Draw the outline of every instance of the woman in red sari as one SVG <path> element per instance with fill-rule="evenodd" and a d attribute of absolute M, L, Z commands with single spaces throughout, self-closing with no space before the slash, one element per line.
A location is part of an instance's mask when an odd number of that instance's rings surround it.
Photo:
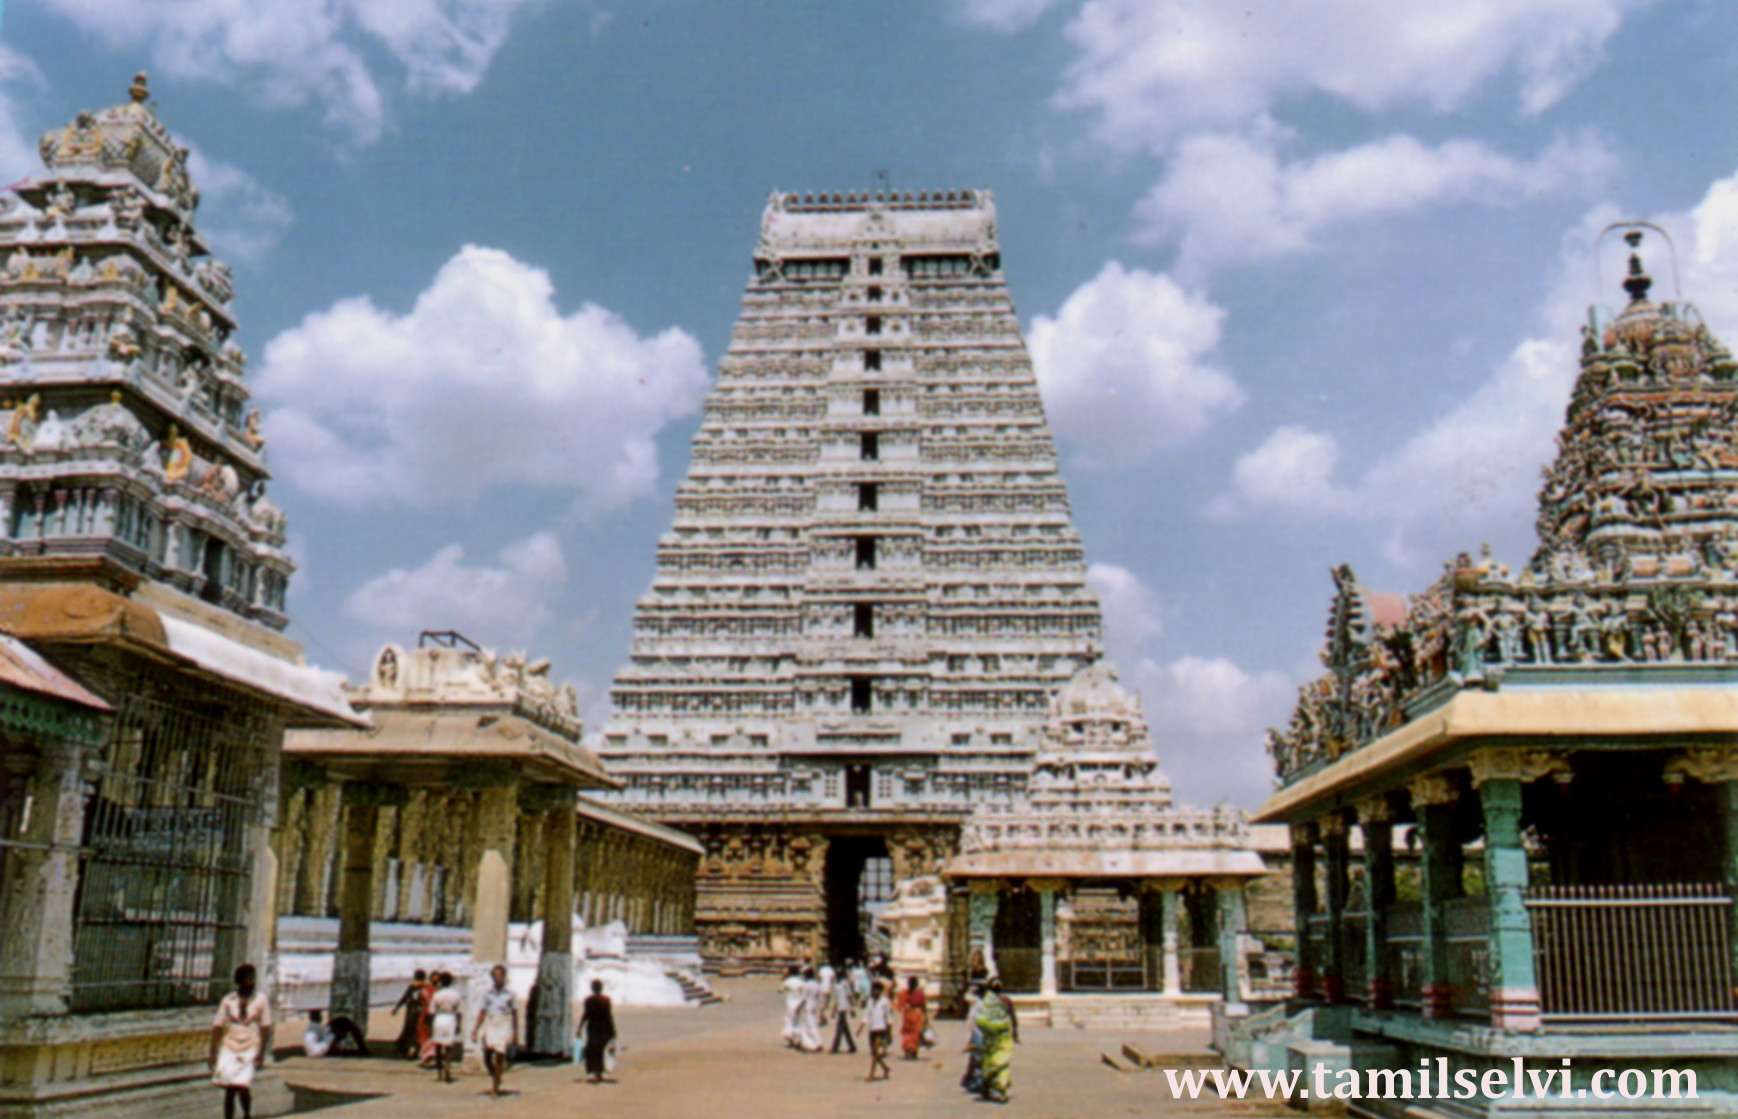
<path fill-rule="evenodd" d="M 929 1020 L 926 995 L 918 978 L 914 976 L 908 978 L 907 988 L 899 993 L 896 1005 L 901 1024 L 901 1041 L 904 1058 L 908 1060 L 918 1059 Z"/>
<path fill-rule="evenodd" d="M 432 1037 L 432 999 L 439 989 L 442 972 L 436 971 L 421 986 L 416 1010 L 417 1018 L 417 1043 L 421 1067 L 431 1068 L 436 1066 L 437 1046 Z"/>

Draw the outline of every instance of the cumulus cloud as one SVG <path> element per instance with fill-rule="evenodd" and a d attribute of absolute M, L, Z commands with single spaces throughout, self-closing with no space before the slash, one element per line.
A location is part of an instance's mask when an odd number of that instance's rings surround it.
<path fill-rule="evenodd" d="M 427 506 L 466 501 L 500 487 L 554 488 L 576 492 L 585 511 L 615 508 L 651 491 L 659 472 L 655 436 L 669 422 L 698 408 L 709 382 L 697 341 L 677 328 L 643 338 L 619 316 L 591 303 L 568 315 L 557 308 L 549 275 L 498 250 L 468 246 L 444 265 L 407 314 L 394 314 L 365 297 L 345 299 L 273 338 L 264 349 L 255 391 L 270 406 L 265 420 L 273 460 L 288 483 L 310 494 L 352 506 L 398 502 Z"/>
<path fill-rule="evenodd" d="M 1177 243 L 1180 247 L 1178 271 L 1188 276 L 1217 265 L 1270 258 L 1308 249 L 1320 232 L 1358 220 L 1414 211 L 1435 204 L 1462 203 L 1502 204 L 1570 187 L 1586 187 L 1604 178 L 1614 161 L 1604 142 L 1592 134 L 1557 140 L 1531 160 L 1515 160 L 1478 141 L 1460 139 L 1431 147 L 1408 135 L 1398 135 L 1305 160 L 1285 161 L 1280 149 L 1289 136 L 1267 125 L 1249 134 L 1207 133 L 1182 139 L 1163 176 L 1136 207 L 1136 240 L 1145 244 Z"/>
<path fill-rule="evenodd" d="M 1094 111 L 1100 137 L 1121 148 L 1163 151 L 1174 137 L 1203 129 L 1239 128 L 1287 98 L 1320 93 L 1367 111 L 1419 105 L 1441 113 L 1459 106 L 1490 79 L 1509 72 L 1518 76 L 1521 111 L 1533 115 L 1551 106 L 1601 61 L 1605 44 L 1628 12 L 1648 0 L 1326 0 L 1304 5 L 1285 0 L 1251 0 L 1233 5 L 1210 0 L 1088 0 L 1065 31 L 1078 51 L 1056 99 L 1061 106 Z"/>
<path fill-rule="evenodd" d="M 265 187 L 247 172 L 232 164 L 210 157 L 196 147 L 191 147 L 189 157 L 189 172 L 200 193 L 198 227 L 207 242 L 219 255 L 251 263 L 258 260 L 273 247 L 292 221 L 293 215 L 287 199 Z"/>
<path fill-rule="evenodd" d="M 1105 621 L 1108 645 L 1117 658 L 1126 657 L 1163 632 L 1163 615 L 1158 596 L 1129 569 L 1113 564 L 1097 562 L 1088 565 L 1086 581 L 1099 600 Z"/>
<path fill-rule="evenodd" d="M 1552 457 L 1578 367 L 1578 325 L 1590 300 L 1609 305 L 1625 298 L 1616 289 L 1623 247 L 1607 237 L 1601 250 L 1606 291 L 1596 292 L 1589 284 L 1599 232 L 1617 215 L 1610 207 L 1595 208 L 1565 239 L 1559 279 L 1538 313 L 1539 333 L 1518 343 L 1479 388 L 1380 456 L 1355 478 L 1336 478 L 1340 446 L 1331 434 L 1285 426 L 1237 461 L 1229 490 L 1211 503 L 1208 511 L 1221 516 L 1252 514 L 1314 517 L 1329 515 L 1376 520 L 1386 526 L 1385 557 L 1400 567 L 1427 571 L 1457 551 L 1493 537 L 1516 560 L 1530 554 L 1539 469 Z M 1717 336 L 1738 342 L 1738 263 L 1730 249 L 1738 240 L 1738 174 L 1714 183 L 1698 206 L 1688 213 L 1659 215 L 1652 220 L 1670 231 L 1678 248 L 1685 298 L 1695 303 Z M 1659 298 L 1671 298 L 1669 250 L 1656 237 L 1647 251 Z"/>
<path fill-rule="evenodd" d="M 548 598 L 568 581 L 568 567 L 559 542 L 550 532 L 539 532 L 500 550 L 493 565 L 467 565 L 463 546 L 455 543 L 444 546 L 418 568 L 394 568 L 356 588 L 344 601 L 343 613 L 377 640 L 408 640 L 423 629 L 457 629 L 488 645 L 528 645 L 552 619 Z"/>
<path fill-rule="evenodd" d="M 181 79 L 217 82 L 244 88 L 264 103 L 277 106 L 320 105 L 327 119 L 362 143 L 378 139 L 388 119 L 388 90 L 401 83 L 409 91 L 428 94 L 466 93 L 477 86 L 506 37 L 513 12 L 534 0 L 213 0 L 37 0 L 39 4 L 114 48 L 147 53 L 154 67 Z"/>
<path fill-rule="evenodd" d="M 1186 656 L 1166 662 L 1146 658 L 1135 664 L 1131 677 L 1140 692 L 1161 763 L 1184 799 L 1229 800 L 1250 807 L 1258 805 L 1273 788 L 1272 766 L 1264 751 L 1266 728 L 1283 722 L 1295 698 L 1295 683 L 1277 671 L 1249 672 L 1225 657 Z"/>
<path fill-rule="evenodd" d="M 1225 312 L 1199 293 L 1187 290 L 1169 276 L 1110 262 L 1092 279 L 1070 295 L 1054 317 L 1037 316 L 1029 332 L 1029 346 L 1050 421 L 1059 438 L 1074 445 L 1079 463 L 1090 466 L 1137 461 L 1201 434 L 1220 415 L 1239 407 L 1245 394 L 1228 373 L 1214 362 Z"/>
<path fill-rule="evenodd" d="M 41 72 L 29 58 L 6 44 L 0 42 L 0 175 L 6 175 L 6 183 L 22 178 L 42 165 L 35 138 L 30 133 L 18 95 L 22 91 L 41 91 L 47 84 Z"/>

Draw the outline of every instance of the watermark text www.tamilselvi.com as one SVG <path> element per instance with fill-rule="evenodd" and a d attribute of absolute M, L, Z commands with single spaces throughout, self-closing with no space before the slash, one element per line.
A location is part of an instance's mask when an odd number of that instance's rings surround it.
<path fill-rule="evenodd" d="M 1205 1089 L 1229 1100 L 1259 1095 L 1272 1099 L 1408 1099 L 1469 1100 L 1481 1098 L 1589 1099 L 1698 1098 L 1696 1072 L 1684 1069 L 1628 1069 L 1598 1068 L 1582 1086 L 1575 1086 L 1567 1057 L 1560 1068 L 1526 1068 L 1522 1059 L 1513 1058 L 1513 1069 L 1450 1069 L 1448 1059 L 1422 1060 L 1418 1069 L 1331 1070 L 1318 1065 L 1308 1077 L 1301 1071 L 1257 1070 L 1253 1072 L 1219 1069 L 1163 1070 L 1173 1097 L 1195 1099 Z"/>

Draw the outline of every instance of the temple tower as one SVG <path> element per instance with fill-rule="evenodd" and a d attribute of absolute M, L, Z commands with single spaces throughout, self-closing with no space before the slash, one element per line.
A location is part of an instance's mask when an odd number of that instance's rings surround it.
<path fill-rule="evenodd" d="M 1102 624 L 1027 352 L 1001 271 L 994 204 L 987 190 L 949 193 L 803 196 L 775 193 L 767 204 L 743 308 L 711 393 L 650 590 L 638 603 L 630 660 L 617 674 L 604 752 L 625 803 L 701 836 L 707 845 L 697 913 L 704 953 L 726 970 L 862 952 L 869 913 L 898 880 L 934 873 L 956 847 L 959 824 L 973 805 L 1021 795 L 1052 693 L 1099 654 Z"/>

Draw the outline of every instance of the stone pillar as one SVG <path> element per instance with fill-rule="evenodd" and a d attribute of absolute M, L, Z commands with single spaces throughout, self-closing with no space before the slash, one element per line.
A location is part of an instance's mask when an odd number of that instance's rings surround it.
<path fill-rule="evenodd" d="M 573 945 L 574 859 L 576 822 L 573 791 L 565 789 L 546 810 L 542 832 L 544 840 L 543 936 L 538 975 L 538 1010 L 531 1041 L 533 1051 L 551 1056 L 569 1053 L 573 1034 Z"/>
<path fill-rule="evenodd" d="M 1533 1032 L 1541 1026 L 1539 994 L 1536 982 L 1531 920 L 1524 901 L 1529 879 L 1527 855 L 1521 841 L 1522 782 L 1516 778 L 1488 776 L 1480 783 L 1475 769 L 1475 780 L 1485 824 L 1484 859 L 1486 895 L 1489 906 L 1490 988 L 1490 1016 L 1492 1027 Z"/>
<path fill-rule="evenodd" d="M 1365 994 L 1368 1005 L 1374 1009 L 1390 1009 L 1393 1004 L 1392 968 L 1389 953 L 1388 912 L 1395 900 L 1395 872 L 1392 843 L 1393 827 L 1390 808 L 1384 798 L 1359 805 L 1359 820 L 1363 838 L 1365 878 L 1368 897 L 1368 911 L 1366 925 L 1366 950 L 1368 985 Z"/>
<path fill-rule="evenodd" d="M 1317 905 L 1315 844 L 1317 840 L 1317 827 L 1312 823 L 1291 824 L 1291 834 L 1294 924 L 1296 945 L 1294 972 L 1294 993 L 1298 998 L 1314 997 L 1317 992 L 1317 981 L 1320 965 L 1310 933 L 1310 922 Z"/>
<path fill-rule="evenodd" d="M 1685 750 L 1667 761 L 1662 775 L 1668 785 L 1675 787 L 1688 778 L 1710 786 L 1714 792 L 1719 820 L 1718 831 L 1722 838 L 1722 879 L 1729 896 L 1738 898 L 1738 755 L 1726 747 L 1696 747 Z M 1738 904 L 1727 907 L 1732 975 L 1738 980 Z"/>
<path fill-rule="evenodd" d="M 1241 1013 L 1247 1011 L 1241 999 L 1243 967 L 1239 945 L 1247 931 L 1246 905 L 1241 881 L 1233 881 L 1218 886 L 1220 955 L 1223 975 L 1222 979 L 1223 997 L 1226 1009 Z"/>
<path fill-rule="evenodd" d="M 339 893 L 339 934 L 329 1003 L 332 1016 L 346 1016 L 366 1028 L 371 1000 L 371 962 L 370 929 L 374 911 L 375 858 L 380 806 L 403 800 L 403 790 L 364 782 L 347 782 L 342 789 L 343 828 Z"/>
<path fill-rule="evenodd" d="M 1345 1000 L 1345 955 L 1344 916 L 1348 888 L 1349 862 L 1348 830 L 1343 817 L 1335 812 L 1323 818 L 1320 825 L 1326 870 L 1326 930 L 1322 966 L 1322 995 L 1331 1004 Z"/>
<path fill-rule="evenodd" d="M 1180 888 L 1165 888 L 1160 894 L 1163 944 L 1163 992 L 1170 996 L 1181 996 L 1180 926 L 1181 892 Z"/>
<path fill-rule="evenodd" d="M 304 820 L 306 839 L 295 891 L 295 912 L 301 916 L 327 917 L 327 877 L 331 862 L 339 805 L 340 789 L 332 784 L 307 790 Z"/>
<path fill-rule="evenodd" d="M 477 794 L 474 835 L 478 853 L 475 872 L 471 921 L 473 936 L 473 962 L 492 965 L 505 962 L 507 957 L 515 839 L 517 830 L 518 796 L 515 780 L 508 774 L 501 782 L 484 788 Z"/>
<path fill-rule="evenodd" d="M 1039 933 L 1041 956 L 1040 995 L 1054 998 L 1059 992 L 1057 950 L 1056 896 L 1061 883 L 1046 881 L 1034 881 L 1029 885 L 1038 892 L 1039 910 Z"/>
<path fill-rule="evenodd" d="M 1453 824 L 1453 806 L 1458 798 L 1458 789 L 1446 776 L 1438 774 L 1418 778 L 1409 787 L 1421 847 L 1420 876 L 1422 944 L 1421 951 L 1421 1001 L 1424 1017 L 1444 1018 L 1453 1014 L 1447 950 L 1445 902 L 1459 893 L 1453 850 L 1458 843 Z"/>
<path fill-rule="evenodd" d="M 0 895 L 0 927 L 6 935 L 0 937 L 0 1020 L 68 1013 L 74 953 L 74 903 L 79 877 L 79 852 L 89 787 L 84 774 L 85 753 L 76 745 L 59 743 L 40 754 L 27 778 L 32 808 L 18 838 L 22 845 L 9 851 L 6 861 L 9 879 Z"/>
<path fill-rule="evenodd" d="M 989 974 L 998 974 L 994 953 L 994 927 L 999 905 L 999 897 L 1002 884 L 996 880 L 972 879 L 968 884 L 970 905 L 968 922 L 970 949 L 979 953 Z"/>

